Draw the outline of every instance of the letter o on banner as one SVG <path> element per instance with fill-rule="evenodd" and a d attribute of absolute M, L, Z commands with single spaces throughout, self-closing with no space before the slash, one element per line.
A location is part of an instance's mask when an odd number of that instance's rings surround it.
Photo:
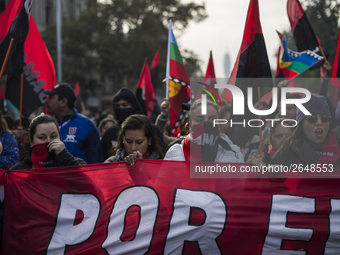
<path fill-rule="evenodd" d="M 152 240 L 159 204 L 159 198 L 155 191 L 149 187 L 139 186 L 135 186 L 123 190 L 118 196 L 114 205 L 109 221 L 107 238 L 102 245 L 102 248 L 106 250 L 109 255 L 117 254 L 117 250 L 121 254 L 145 254 L 148 250 Z M 139 225 L 136 232 L 135 237 L 132 241 L 125 241 L 120 240 L 125 228 L 125 217 L 128 210 L 132 206 L 140 206 L 140 214 Z"/>

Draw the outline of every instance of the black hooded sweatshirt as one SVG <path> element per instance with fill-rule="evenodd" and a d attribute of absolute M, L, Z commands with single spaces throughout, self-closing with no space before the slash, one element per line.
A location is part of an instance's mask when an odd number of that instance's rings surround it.
<path fill-rule="evenodd" d="M 126 88 L 123 88 L 117 92 L 114 96 L 113 101 L 113 108 L 115 117 L 118 123 L 108 128 L 103 134 L 101 142 L 104 159 L 105 160 L 110 156 L 109 152 L 112 147 L 115 147 L 118 135 L 119 129 L 120 131 L 120 126 L 125 119 L 130 116 L 134 114 L 143 114 L 143 111 L 134 93 L 130 89 Z M 121 101 L 119 100 L 124 100 L 128 102 L 133 108 L 115 108 L 114 106 L 116 102 Z M 162 135 L 160 131 L 155 129 L 159 129 L 154 125 L 152 125 L 158 137 L 159 136 Z M 162 141 L 162 136 L 160 138 Z"/>

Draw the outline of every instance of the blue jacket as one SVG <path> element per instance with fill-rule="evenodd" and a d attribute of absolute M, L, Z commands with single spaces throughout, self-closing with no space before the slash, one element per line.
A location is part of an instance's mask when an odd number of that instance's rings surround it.
<path fill-rule="evenodd" d="M 0 143 L 1 141 L 3 147 L 3 151 L 0 154 L 0 169 L 8 169 L 19 161 L 19 151 L 17 143 L 14 136 L 11 132 L 7 131 L 3 132 L 5 133 L 0 134 Z"/>
<path fill-rule="evenodd" d="M 89 164 L 99 163 L 103 163 L 103 157 L 100 140 L 98 129 L 95 125 L 92 120 L 81 114 L 79 114 L 74 108 L 74 113 L 71 115 L 64 116 L 61 121 L 57 118 L 59 125 L 61 136 L 61 141 L 64 142 L 66 149 L 75 157 L 81 158 Z"/>

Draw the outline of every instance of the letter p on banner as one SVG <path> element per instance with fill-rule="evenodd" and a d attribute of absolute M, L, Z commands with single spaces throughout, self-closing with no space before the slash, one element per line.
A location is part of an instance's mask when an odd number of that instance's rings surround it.
<path fill-rule="evenodd" d="M 96 223 L 98 219 L 100 210 L 100 202 L 93 194 L 62 194 L 59 205 L 59 211 L 57 216 L 56 225 L 51 239 L 47 249 L 47 255 L 54 255 L 65 254 L 66 245 L 74 245 L 79 244 L 87 240 L 91 236 L 95 229 Z M 76 225 L 75 224 L 76 215 L 78 210 L 82 211 L 84 217 L 80 223 Z"/>

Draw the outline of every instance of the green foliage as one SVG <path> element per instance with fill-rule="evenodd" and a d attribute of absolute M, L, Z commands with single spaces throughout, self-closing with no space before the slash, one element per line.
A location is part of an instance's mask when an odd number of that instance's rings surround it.
<path fill-rule="evenodd" d="M 182 3 L 178 0 L 111 0 L 104 3 L 96 3 L 96 1 L 89 1 L 89 5 L 76 20 L 70 21 L 64 20 L 62 28 L 63 80 L 73 84 L 79 79 L 81 86 L 93 91 L 97 90 L 99 83 L 103 82 L 105 77 L 109 76 L 114 77 L 114 92 L 124 85 L 134 89 L 137 83 L 146 56 L 150 65 L 159 45 L 161 48 L 159 82 L 165 78 L 165 73 L 168 33 L 168 20 L 173 19 L 173 29 L 182 32 L 188 27 L 190 21 L 199 22 L 206 19 L 205 6 L 192 3 Z M 51 54 L 52 58 L 56 61 L 55 25 L 47 27 L 43 35 L 44 40 Z M 189 64 L 190 75 L 199 75 L 200 70 L 198 56 L 190 52 L 184 60 Z"/>

